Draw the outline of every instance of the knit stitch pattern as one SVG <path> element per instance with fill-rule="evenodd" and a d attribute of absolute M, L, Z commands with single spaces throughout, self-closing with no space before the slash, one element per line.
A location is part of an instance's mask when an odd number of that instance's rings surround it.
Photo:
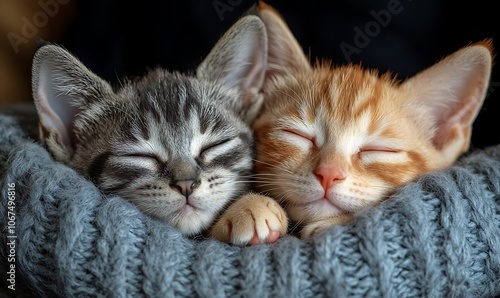
<path fill-rule="evenodd" d="M 429 174 L 403 187 L 388 200 L 380 205 L 357 214 L 353 223 L 332 228 L 307 240 L 300 240 L 293 236 L 285 236 L 274 244 L 239 247 L 204 238 L 187 238 L 168 225 L 145 216 L 131 204 L 119 197 L 106 197 L 90 182 L 70 168 L 53 160 L 45 149 L 23 131 L 23 127 L 15 117 L 0 114 L 0 227 L 1 233 L 0 262 L 3 275 L 8 269 L 7 222 L 8 183 L 15 183 L 16 280 L 23 279 L 39 297 L 350 297 L 494 297 L 500 295 L 500 145 L 476 151 L 463 157 L 449 170 Z M 1 274 L 3 285 L 7 278 Z"/>

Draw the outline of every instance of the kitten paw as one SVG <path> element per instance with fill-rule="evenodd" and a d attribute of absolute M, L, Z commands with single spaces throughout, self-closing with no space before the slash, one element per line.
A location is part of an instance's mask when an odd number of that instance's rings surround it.
<path fill-rule="evenodd" d="M 268 243 L 272 243 L 278 240 L 281 235 L 282 234 L 278 231 L 271 230 L 269 234 L 264 243 Z M 259 236 L 256 231 L 253 236 L 252 238 L 249 242 L 249 244 L 256 245 L 254 244 L 259 244 L 263 243 L 259 238 Z"/>
<path fill-rule="evenodd" d="M 229 207 L 222 215 L 220 219 L 215 223 L 210 232 L 210 236 L 224 242 L 232 243 L 238 245 L 269 243 L 274 242 L 287 232 L 288 219 L 284 210 L 276 201 L 266 196 L 255 194 L 248 194 L 235 201 Z"/>
<path fill-rule="evenodd" d="M 304 226 L 300 233 L 300 238 L 303 239 L 311 237 L 333 226 L 345 224 L 353 219 L 353 215 L 349 213 L 347 214 L 342 214 L 338 216 L 322 219 L 308 224 Z"/>

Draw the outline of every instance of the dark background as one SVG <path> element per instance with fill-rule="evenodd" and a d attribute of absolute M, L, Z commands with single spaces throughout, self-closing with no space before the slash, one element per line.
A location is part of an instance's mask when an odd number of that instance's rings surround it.
<path fill-rule="evenodd" d="M 208 53 L 217 40 L 255 1 L 243 0 L 181 0 L 177 1 L 153 0 L 130 1 L 116 0 L 69 0 L 68 4 L 61 5 L 60 10 L 43 28 L 39 28 L 38 37 L 60 44 L 75 54 L 92 70 L 114 84 L 119 77 L 142 75 L 145 69 L 159 65 L 171 70 L 189 71 L 194 69 Z M 400 13 L 391 15 L 391 21 L 357 53 L 349 57 L 352 62 L 383 71 L 390 70 L 399 74 L 400 78 L 405 78 L 431 65 L 444 56 L 472 42 L 492 37 L 496 49 L 500 52 L 499 15 L 495 1 L 480 1 L 401 0 L 399 6 L 403 8 Z M 368 23 L 375 20 L 371 13 L 386 9 L 393 0 L 313 1 L 285 0 L 278 1 L 268 0 L 284 17 L 299 42 L 313 62 L 316 58 L 329 58 L 337 65 L 349 62 L 339 46 L 343 42 L 354 45 L 356 27 L 363 30 Z M 0 105 L 31 101 L 30 76 L 31 59 L 35 49 L 35 43 L 22 44 L 16 53 L 7 37 L 9 33 L 21 34 L 23 26 L 22 17 L 30 19 L 41 10 L 38 1 L 0 0 Z M 484 105 L 474 125 L 472 148 L 481 148 L 492 145 L 500 144 L 500 65 L 493 69 L 489 92 Z M 18 297 L 24 296 L 18 291 Z"/>
<path fill-rule="evenodd" d="M 380 1 L 300 1 L 296 0 L 270 1 L 266 2 L 275 7 L 283 16 L 306 53 L 315 61 L 317 57 L 331 59 L 335 64 L 360 63 L 366 67 L 379 69 L 383 72 L 389 70 L 399 74 L 399 78 L 405 78 L 431 65 L 444 56 L 470 43 L 493 37 L 494 47 L 500 49 L 497 38 L 500 27 L 497 21 L 498 17 L 493 1 L 384 0 Z M 242 0 L 132 1 L 106 0 L 71 0 L 73 17 L 67 24 L 63 34 L 51 40 L 67 48 L 83 61 L 89 68 L 108 81 L 116 84 L 118 77 L 142 75 L 148 67 L 162 66 L 171 70 L 189 71 L 195 69 L 219 38 L 255 1 Z M 475 123 L 472 143 L 474 149 L 500 143 L 500 80 L 498 67 L 494 69 L 487 99 Z M 346 57 L 339 46 L 342 42 L 355 46 L 356 28 L 366 33 L 365 25 L 376 20 L 372 14 L 388 9 L 389 5 L 397 5 L 401 12 L 390 15 L 390 20 L 375 33 L 363 47 L 359 47 L 359 52 Z"/>

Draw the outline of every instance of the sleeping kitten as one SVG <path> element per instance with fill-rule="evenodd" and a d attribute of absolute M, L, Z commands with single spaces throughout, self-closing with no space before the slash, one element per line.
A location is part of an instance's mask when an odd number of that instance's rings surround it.
<path fill-rule="evenodd" d="M 256 188 L 281 202 L 294 225 L 303 227 L 300 234 L 303 239 L 331 226 L 344 223 L 352 219 L 355 212 L 377 204 L 388 198 L 400 186 L 426 173 L 447 168 L 469 147 L 472 124 L 485 98 L 492 64 L 491 41 L 484 41 L 461 49 L 427 69 L 402 82 L 397 81 L 389 74 L 379 75 L 376 71 L 363 69 L 358 65 L 332 66 L 328 60 L 311 66 L 298 43 L 284 21 L 274 9 L 261 2 L 256 12 L 266 24 L 268 39 L 268 69 L 263 89 L 265 98 L 263 108 L 253 126 L 256 143 Z M 262 213 L 254 216 L 273 218 L 275 212 L 261 208 Z"/>
<path fill-rule="evenodd" d="M 267 43 L 265 30 L 258 16 L 247 16 L 240 19 L 219 41 L 194 74 L 183 74 L 158 68 L 137 79 L 123 81 L 116 90 L 88 69 L 67 51 L 55 45 L 45 45 L 36 52 L 33 65 L 33 94 L 40 121 L 40 136 L 56 160 L 67 164 L 95 182 L 104 193 L 120 195 L 134 204 L 141 210 L 152 217 L 171 224 L 187 235 L 197 234 L 207 229 L 230 202 L 247 192 L 253 165 L 253 138 L 249 127 L 262 102 L 261 90 L 267 58 Z M 253 194 L 242 197 L 243 202 L 253 199 Z"/>

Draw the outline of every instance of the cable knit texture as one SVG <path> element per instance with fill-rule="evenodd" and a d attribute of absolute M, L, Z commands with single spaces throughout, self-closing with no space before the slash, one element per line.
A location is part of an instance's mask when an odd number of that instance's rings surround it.
<path fill-rule="evenodd" d="M 352 224 L 333 228 L 304 241 L 288 235 L 272 245 L 236 247 L 208 239 L 188 239 L 168 225 L 148 218 L 120 197 L 104 197 L 94 185 L 69 168 L 54 161 L 45 149 L 24 133 L 17 119 L 0 114 L 0 172 L 2 242 L 1 246 L 2 284 L 5 284 L 8 254 L 6 228 L 8 183 L 15 183 L 16 222 L 15 231 L 17 236 L 16 257 L 17 281 L 23 280 L 41 297 L 346 297 L 493 297 L 500 294 L 500 145 L 476 151 L 463 158 L 449 170 L 429 174 L 402 188 L 391 198 L 379 206 L 358 214 Z"/>

